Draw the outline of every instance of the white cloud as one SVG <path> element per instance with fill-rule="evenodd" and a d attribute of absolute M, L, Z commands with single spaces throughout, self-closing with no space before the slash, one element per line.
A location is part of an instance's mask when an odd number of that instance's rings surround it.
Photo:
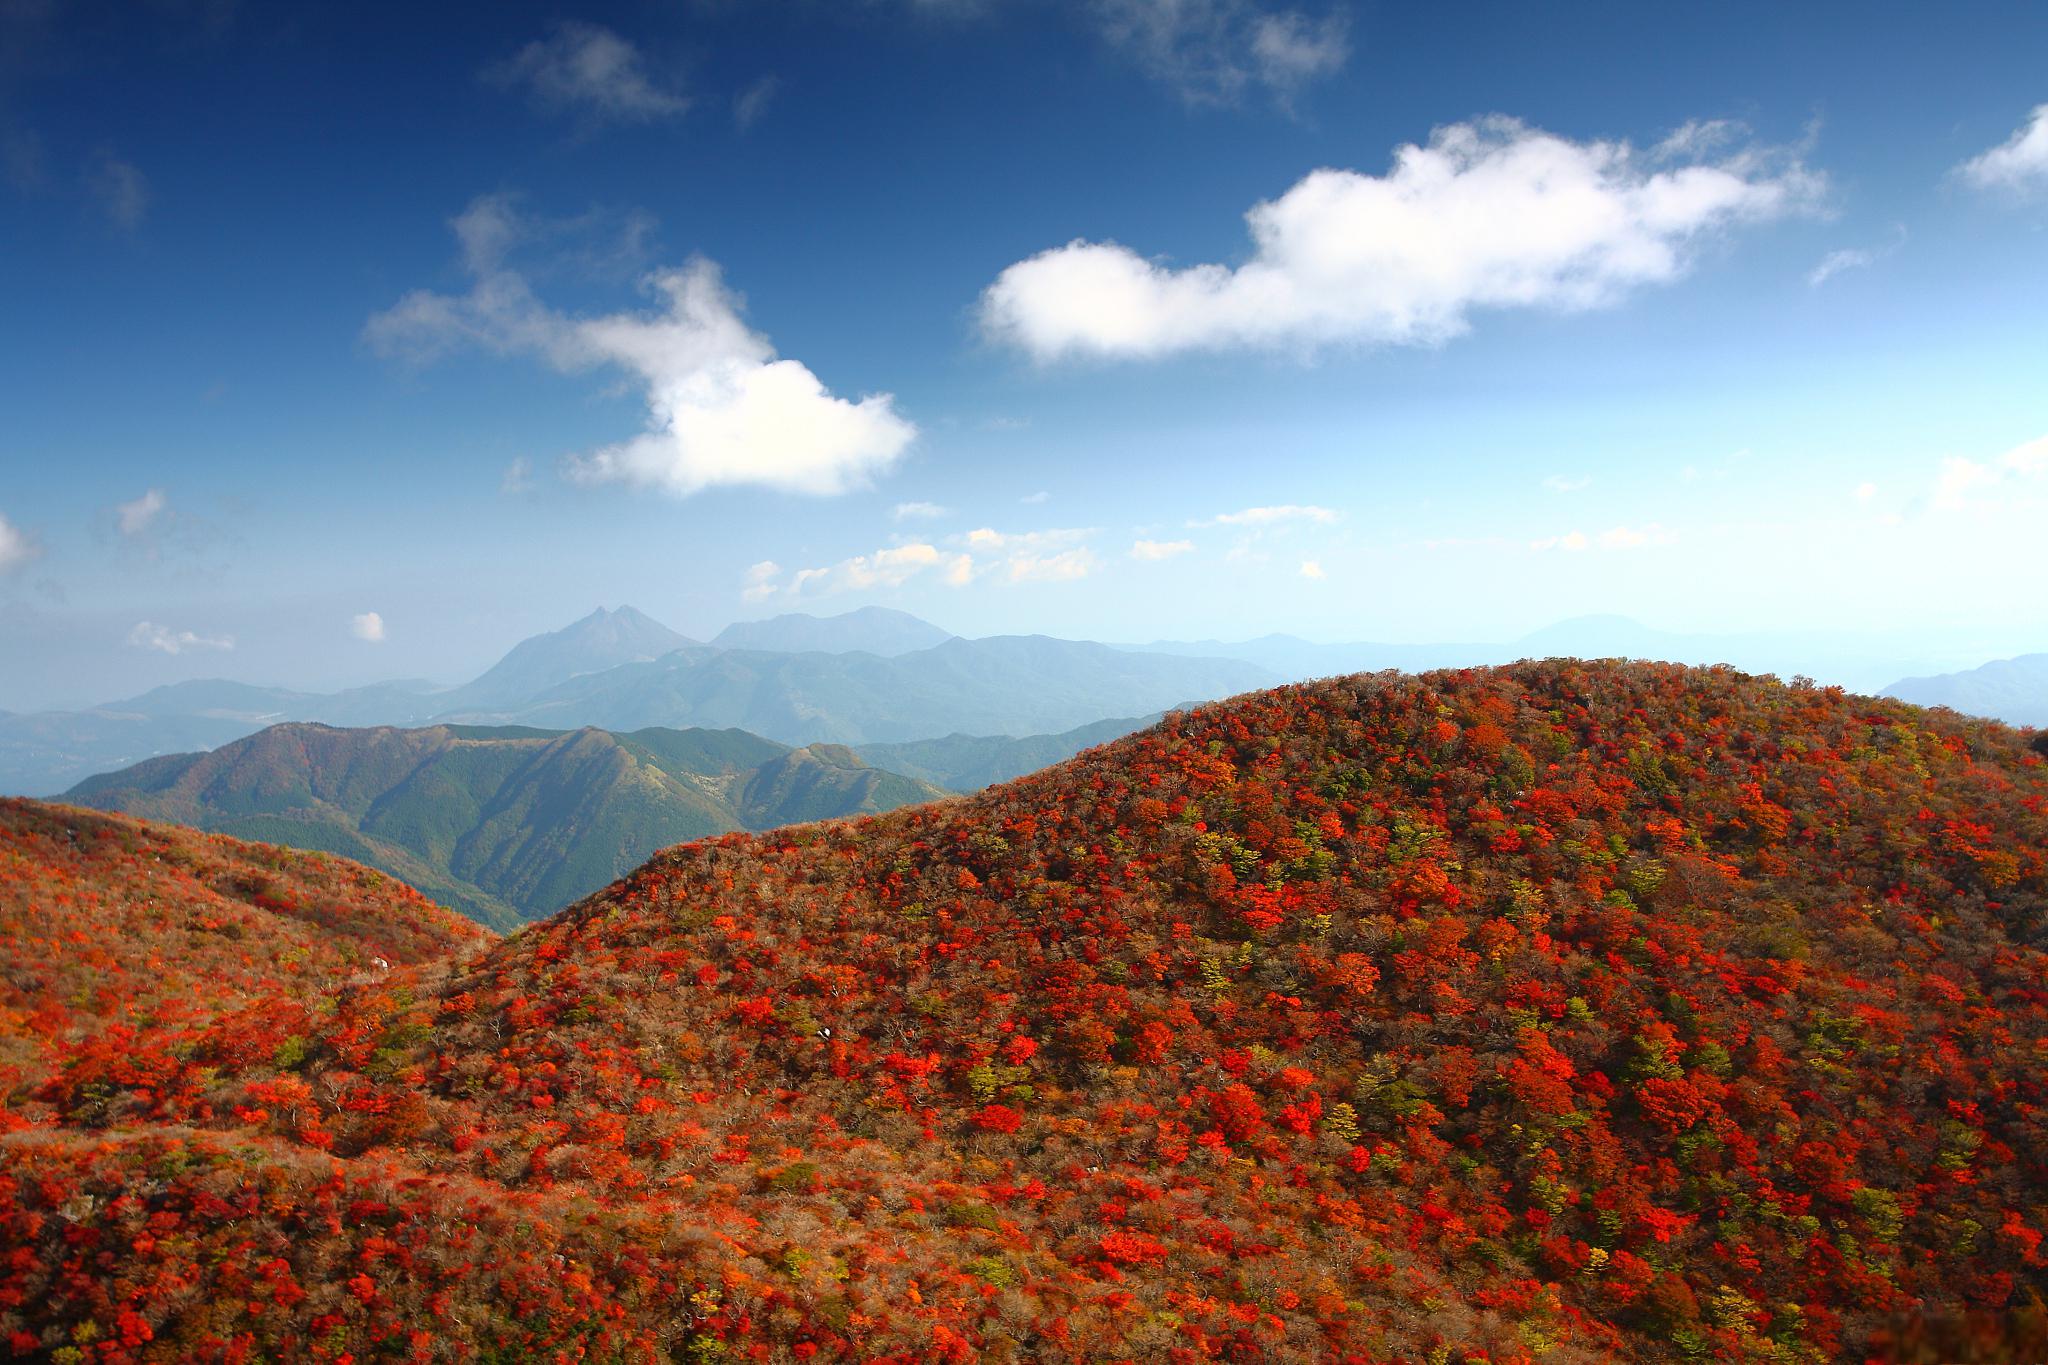
<path fill-rule="evenodd" d="M 1958 456 L 1942 460 L 1932 491 L 1932 505 L 1936 510 L 1953 512 L 2013 502 L 2014 493 L 2037 480 L 2048 479 L 2048 435 L 2017 446 L 1987 463 Z"/>
<path fill-rule="evenodd" d="M 1592 535 L 1576 530 L 1559 535 L 1532 540 L 1528 545 L 1538 552 L 1555 550 L 1575 553 L 1590 550 L 1628 550 L 1671 544 L 1676 537 L 1662 525 L 1652 524 L 1641 528 L 1620 526 Z"/>
<path fill-rule="evenodd" d="M 652 274 L 645 283 L 662 302 L 659 311 L 575 318 L 553 311 L 536 298 L 523 275 L 500 264 L 502 203 L 477 218 L 473 209 L 455 222 L 475 284 L 459 297 L 416 290 L 366 324 L 365 339 L 380 352 L 425 362 L 461 345 L 535 354 L 563 372 L 605 367 L 624 371 L 640 383 L 648 410 L 648 430 L 626 441 L 571 458 L 564 465 L 569 476 L 583 482 L 617 482 L 687 495 L 713 486 L 749 484 L 819 495 L 845 492 L 894 463 L 916 436 L 916 427 L 896 412 L 892 395 L 876 393 L 852 402 L 835 396 L 798 360 L 779 358 L 767 338 L 747 326 L 716 265 L 703 259 Z"/>
<path fill-rule="evenodd" d="M 0 515 L 0 575 L 9 574 L 24 567 L 42 554 L 42 548 L 36 540 L 10 522 L 4 515 Z"/>
<path fill-rule="evenodd" d="M 1206 521 L 1192 521 L 1188 523 L 1192 527 L 1215 526 L 1219 525 L 1264 527 L 1288 522 L 1303 521 L 1320 524 L 1334 523 L 1340 515 L 1335 511 L 1322 506 L 1290 504 L 1247 508 L 1237 512 L 1220 514 Z"/>
<path fill-rule="evenodd" d="M 950 515 L 950 509 L 928 501 L 910 501 L 897 504 L 892 511 L 892 517 L 899 521 L 913 519 L 935 519 Z"/>
<path fill-rule="evenodd" d="M 779 565 L 771 560 L 763 560 L 749 567 L 744 576 L 741 595 L 744 601 L 751 602 L 762 600 L 773 595 L 778 589 L 776 583 L 782 571 Z"/>
<path fill-rule="evenodd" d="M 1301 577 L 1312 580 L 1322 580 L 1326 578 L 1326 572 L 1317 560 L 1305 560 L 1300 564 L 1299 573 Z"/>
<path fill-rule="evenodd" d="M 1829 252 L 1805 277 L 1810 287 L 1818 287 L 1843 271 L 1868 267 L 1878 259 L 1878 252 L 1867 248 L 1846 248 Z"/>
<path fill-rule="evenodd" d="M 589 23 L 572 21 L 561 24 L 549 38 L 530 43 L 510 59 L 485 71 L 486 79 L 502 87 L 525 90 L 539 106 L 552 111 L 577 113 L 595 119 L 627 123 L 643 123 L 679 116 L 688 110 L 691 101 L 678 90 L 668 88 L 651 77 L 637 48 L 612 30 Z"/>
<path fill-rule="evenodd" d="M 529 457 L 519 456 L 510 462 L 501 475 L 499 491 L 503 496 L 519 496 L 531 491 L 534 487 L 532 462 Z"/>
<path fill-rule="evenodd" d="M 1251 0 L 1090 0 L 1097 22 L 1110 44 L 1128 55 L 1146 75 L 1171 87 L 1193 104 L 1231 104 L 1260 89 L 1284 105 L 1307 83 L 1333 75 L 1350 56 L 1343 13 L 1337 11 L 1317 20 L 1297 10 L 1267 11 Z"/>
<path fill-rule="evenodd" d="M 2048 102 L 2033 109 L 2027 122 L 2005 142 L 1963 163 L 1956 171 L 1963 179 L 1981 188 L 2021 191 L 2048 188 Z"/>
<path fill-rule="evenodd" d="M 1854 499 L 1860 502 L 1868 502 L 1874 499 L 1879 491 L 1877 486 L 1874 482 L 1866 481 L 1857 485 L 1853 492 Z"/>
<path fill-rule="evenodd" d="M 108 152 L 102 152 L 86 171 L 85 187 L 113 225 L 125 232 L 138 229 L 149 207 L 150 193 L 146 177 L 135 165 Z"/>
<path fill-rule="evenodd" d="M 771 561 L 762 561 L 748 570 L 742 597 L 755 602 L 780 592 L 792 595 L 812 595 L 899 587 L 930 572 L 950 586 L 965 586 L 974 576 L 975 566 L 969 554 L 944 550 L 927 542 L 911 542 L 844 559 L 833 565 L 795 570 L 786 582 L 778 583 L 782 570 Z"/>
<path fill-rule="evenodd" d="M 232 651 L 235 644 L 233 636 L 205 636 L 189 630 L 177 631 L 145 620 L 134 625 L 127 637 L 127 643 L 134 647 L 154 649 L 175 656 L 193 650 Z"/>
<path fill-rule="evenodd" d="M 1543 479 L 1542 486 L 1547 490 L 1559 493 L 1570 493 L 1584 490 L 1592 484 L 1591 476 L 1570 477 L 1554 474 Z"/>
<path fill-rule="evenodd" d="M 1253 28 L 1252 52 L 1259 78 L 1283 99 L 1306 83 L 1334 75 L 1347 62 L 1350 52 L 1344 15 L 1335 12 L 1316 22 L 1298 11 L 1288 11 L 1259 17 Z"/>
<path fill-rule="evenodd" d="M 1083 546 L 1052 554 L 1016 553 L 1010 555 L 1005 566 L 1009 583 L 1074 581 L 1085 577 L 1100 567 L 1100 562 L 1089 548 Z"/>
<path fill-rule="evenodd" d="M 163 490 L 151 488 L 137 498 L 118 504 L 115 509 L 116 524 L 122 535 L 133 536 L 145 531 L 159 516 L 168 504 Z"/>
<path fill-rule="evenodd" d="M 995 561 L 992 565 L 977 558 L 972 574 L 997 566 L 1008 583 L 1072 581 L 1087 576 L 1102 566 L 1097 556 L 1083 542 L 1097 534 L 1096 528 L 1054 528 L 1024 532 L 1000 532 L 983 526 L 954 539 L 973 554 Z"/>
<path fill-rule="evenodd" d="M 981 298 L 985 332 L 1045 362 L 1072 356 L 1151 358 L 1188 350 L 1246 347 L 1312 348 L 1333 343 L 1436 344 L 1465 332 L 1474 309 L 1536 308 L 1566 311 L 1611 306 L 1636 287 L 1675 280 L 1688 270 L 1696 243 L 1721 229 L 1814 210 L 1825 182 L 1788 151 L 1753 148 L 1724 149 L 1725 125 L 1691 125 L 1647 153 L 1622 142 L 1573 142 L 1501 116 L 1436 129 L 1427 146 L 1401 147 L 1385 177 L 1333 169 L 1314 170 L 1278 199 L 1256 205 L 1247 216 L 1255 251 L 1244 264 L 1171 268 L 1116 243 L 1077 240 L 1007 267 Z"/>
<path fill-rule="evenodd" d="M 1830 251 L 1806 276 L 1808 286 L 1817 288 L 1845 271 L 1867 268 L 1897 251 L 1907 239 L 1907 232 L 1902 224 L 1894 227 L 1893 241 L 1880 246 L 1847 248 Z"/>
<path fill-rule="evenodd" d="M 1027 505 L 1041 505 L 1050 501 L 1051 495 L 1048 491 L 1040 490 L 1024 496 L 1020 498 L 1020 502 Z"/>
<path fill-rule="evenodd" d="M 359 614 L 352 617 L 350 627 L 351 635 L 360 640 L 373 643 L 383 642 L 386 637 L 386 625 L 380 613 L 372 611 Z"/>
<path fill-rule="evenodd" d="M 999 532 L 987 526 L 969 531 L 957 539 L 970 549 L 981 552 L 1039 550 L 1078 543 L 1096 534 L 1095 528 L 1053 528 L 1024 532 Z"/>
<path fill-rule="evenodd" d="M 749 130 L 763 117 L 781 85 L 780 79 L 772 74 L 761 77 L 734 98 L 733 111 L 736 127 L 743 132 Z"/>
<path fill-rule="evenodd" d="M 1194 547 L 1191 541 L 1183 540 L 1162 542 L 1148 539 L 1137 539 L 1130 550 L 1130 557 L 1142 561 L 1160 561 L 1192 552 Z"/>

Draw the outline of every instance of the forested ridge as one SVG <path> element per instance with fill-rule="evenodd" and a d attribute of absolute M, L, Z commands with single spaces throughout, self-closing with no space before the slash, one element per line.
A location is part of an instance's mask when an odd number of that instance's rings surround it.
<path fill-rule="evenodd" d="M 98 1021 L 115 995 L 20 986 L 113 938 L 198 942 L 155 921 L 114 835 L 75 855 L 39 826 L 71 812 L 7 805 L 8 1085 L 0 1150 L 0 1328 L 19 1352 L 67 1360 L 1224 1360 L 1457 1362 L 2039 1358 L 2048 1195 L 2042 1107 L 2048 1082 L 2048 768 L 2022 731 L 1720 669 L 1557 661 L 1423 675 L 1359 675 L 1210 705 L 973 798 L 678 847 L 554 918 L 499 941 L 451 932 L 430 951 L 324 970 L 317 990 L 285 980 L 264 923 L 243 921 L 246 971 L 277 973 L 278 989 L 141 1010 L 116 1047 Z M 451 917 L 394 894 L 381 923 L 444 926 Z M 252 904 L 287 932 L 301 897 Z M 127 949 L 110 970 L 148 972 L 150 955 Z"/>

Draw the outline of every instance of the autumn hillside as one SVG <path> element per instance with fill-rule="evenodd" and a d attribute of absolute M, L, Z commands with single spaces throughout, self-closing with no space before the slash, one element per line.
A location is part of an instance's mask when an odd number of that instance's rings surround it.
<path fill-rule="evenodd" d="M 2048 1269 L 2048 767 L 2015 730 L 1715 669 L 1555 662 L 1420 676 L 1364 675 L 1211 705 L 971 799 L 678 847 L 544 924 L 432 964 L 339 979 L 291 1024 L 303 1047 L 256 1047 L 234 1019 L 195 1031 L 145 1076 L 116 1068 L 52 1004 L 53 1077 L 8 1101 L 17 1130 L 0 1142 L 0 1330 L 18 1349 L 76 1360 L 1194 1360 L 1520 1362 L 2041 1358 Z M 45 931 L 30 951 L 49 957 L 110 950 Z"/>
<path fill-rule="evenodd" d="M 260 1028 L 280 1013 L 312 1007 L 355 974 L 443 959 L 489 937 L 468 921 L 429 902 L 408 887 L 356 864 L 98 812 L 22 800 L 0 799 L 0 1052 L 0 1104 L 17 1112 L 34 1086 L 47 1080 L 52 1056 L 63 1057 L 73 1072 L 102 1063 L 120 1070 L 123 1080 L 145 1085 L 154 1068 L 178 1069 L 168 1056 L 223 1016 L 246 1018 Z"/>

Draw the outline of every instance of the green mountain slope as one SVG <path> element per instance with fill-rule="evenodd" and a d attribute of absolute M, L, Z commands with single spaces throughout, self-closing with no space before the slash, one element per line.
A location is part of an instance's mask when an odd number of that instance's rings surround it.
<path fill-rule="evenodd" d="M 285 723 L 207 753 L 167 756 L 87 780 L 66 795 L 75 803 L 348 857 L 377 867 L 489 926 L 506 929 L 559 908 L 609 883 L 662 847 L 716 834 L 891 809 L 945 796 L 938 786 L 871 767 L 851 751 L 827 745 L 799 751 L 737 730 L 546 731 L 520 727 L 337 728 Z"/>

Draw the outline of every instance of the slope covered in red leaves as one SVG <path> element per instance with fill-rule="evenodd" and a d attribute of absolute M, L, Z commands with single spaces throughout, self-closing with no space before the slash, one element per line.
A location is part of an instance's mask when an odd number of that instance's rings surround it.
<path fill-rule="evenodd" d="M 974 799 L 673 849 L 602 894 L 481 952 L 337 984 L 296 1056 L 251 1046 L 245 1025 L 220 1022 L 176 1050 L 177 1073 L 83 1092 L 68 1068 L 22 1103 L 28 1125 L 0 1140 L 0 1327 L 21 1351 L 72 1349 L 79 1359 L 1045 1360 L 1778 1361 L 2038 1355 L 2048 1209 L 2048 766 L 2010 729 L 1716 670 L 1555 662 L 1467 672 L 1341 679 L 1211 706 Z"/>
<path fill-rule="evenodd" d="M 200 1035 L 220 1017 L 248 1011 L 272 1027 L 292 1010 L 312 1007 L 352 974 L 376 970 L 375 965 L 431 962 L 488 937 L 469 922 L 434 905 L 405 886 L 354 863 L 73 808 L 12 799 L 0 801 L 0 1126 L 45 1115 L 34 1093 L 58 1069 L 82 1087 L 94 1052 L 134 1084 L 170 1065 L 162 1057 Z"/>

